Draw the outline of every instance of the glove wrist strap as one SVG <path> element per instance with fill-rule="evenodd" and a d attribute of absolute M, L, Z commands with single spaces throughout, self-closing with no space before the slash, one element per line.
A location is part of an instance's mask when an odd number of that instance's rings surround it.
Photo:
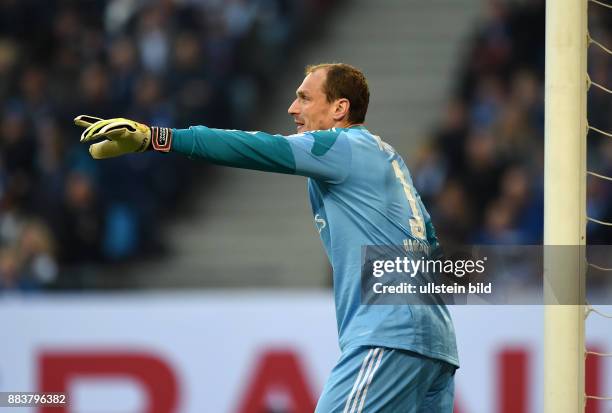
<path fill-rule="evenodd" d="M 156 151 L 163 152 L 169 152 L 171 148 L 172 138 L 172 132 L 171 128 L 161 127 L 151 127 L 151 137 L 152 149 Z"/>

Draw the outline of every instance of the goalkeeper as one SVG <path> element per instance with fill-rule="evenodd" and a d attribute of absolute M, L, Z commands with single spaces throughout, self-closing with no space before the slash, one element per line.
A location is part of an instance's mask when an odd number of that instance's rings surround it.
<path fill-rule="evenodd" d="M 81 137 L 82 142 L 100 141 L 89 145 L 92 158 L 101 159 L 143 151 L 177 152 L 227 166 L 306 176 L 315 224 L 333 269 L 334 295 L 341 357 L 327 381 L 317 404 L 316 413 L 336 412 L 449 413 L 453 411 L 454 375 L 458 362 L 454 330 L 448 310 L 444 305 L 361 305 L 361 247 L 365 245 L 402 245 L 415 243 L 433 248 L 437 247 L 437 240 L 430 217 L 412 184 L 409 172 L 401 156 L 363 125 L 369 101 L 368 84 L 362 72 L 347 64 L 325 64 L 309 67 L 288 111 L 295 121 L 298 134 L 286 136 L 193 126 L 187 129 L 178 129 L 151 127 L 123 118 L 104 120 L 84 115 L 78 116 L 74 123 L 86 128 Z"/>

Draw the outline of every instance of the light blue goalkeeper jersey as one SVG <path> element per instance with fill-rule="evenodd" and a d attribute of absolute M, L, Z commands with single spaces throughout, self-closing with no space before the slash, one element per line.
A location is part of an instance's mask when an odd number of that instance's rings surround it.
<path fill-rule="evenodd" d="M 340 349 L 344 349 L 365 345 L 403 349 L 458 365 L 454 328 L 447 308 L 443 305 L 361 305 L 361 279 L 362 245 L 389 245 L 424 244 L 433 248 L 437 247 L 436 235 L 429 215 L 414 187 L 408 170 L 401 156 L 389 145 L 363 127 L 357 126 L 345 129 L 336 128 L 287 136 L 232 130 L 224 130 L 195 126 L 188 129 L 172 129 L 172 150 L 194 157 L 199 157 L 220 165 L 308 176 L 308 187 L 315 224 L 333 269 L 334 294 Z"/>

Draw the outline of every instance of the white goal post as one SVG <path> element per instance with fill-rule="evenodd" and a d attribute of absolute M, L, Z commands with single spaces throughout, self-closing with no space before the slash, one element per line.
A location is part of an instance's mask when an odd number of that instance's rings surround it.
<path fill-rule="evenodd" d="M 587 122 L 586 118 L 587 46 L 587 0 L 547 0 L 546 5 L 545 130 L 545 184 L 544 245 L 585 246 L 586 228 L 586 144 Z M 544 293 L 545 301 L 544 320 L 544 413 L 575 413 L 584 411 L 585 403 L 585 305 L 562 305 L 569 303 L 583 303 L 585 296 L 585 265 L 584 248 L 571 248 L 572 254 L 544 254 Z"/>

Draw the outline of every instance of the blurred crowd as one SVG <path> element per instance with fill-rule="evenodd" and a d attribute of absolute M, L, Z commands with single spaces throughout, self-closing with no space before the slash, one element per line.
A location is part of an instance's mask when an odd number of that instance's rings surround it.
<path fill-rule="evenodd" d="M 249 117 L 263 87 L 276 75 L 291 45 L 300 39 L 304 26 L 329 0 L 110 0 L 2 0 L 0 10 L 0 290 L 36 290 L 49 285 L 73 285 L 75 280 L 60 279 L 74 269 L 164 252 L 158 229 L 168 211 L 175 207 L 193 182 L 195 164 L 170 154 L 162 163 L 157 161 L 161 154 L 150 153 L 93 163 L 85 147 L 78 144 L 80 131 L 71 121 L 78 114 L 112 117 L 122 116 L 158 126 L 186 127 L 192 124 L 238 128 L 247 127 L 251 121 Z M 212 178 L 198 169 L 197 184 L 203 185 Z"/>
<path fill-rule="evenodd" d="M 458 78 L 456 90 L 445 110 L 441 122 L 418 155 L 418 164 L 414 172 L 415 183 L 429 208 L 440 237 L 449 243 L 490 244 L 540 244 L 543 238 L 545 17 L 544 0 L 507 1 L 487 0 L 484 16 L 467 48 Z M 612 183 L 591 177 L 588 182 L 588 214 L 603 220 L 612 220 Z M 588 137 L 588 169 L 612 176 L 612 139 L 591 132 Z M 588 122 L 604 130 L 612 131 L 612 96 L 592 88 L 588 100 Z M 589 10 L 590 35 L 608 45 L 612 45 L 612 12 L 592 4 Z M 588 61 L 591 78 L 604 85 L 612 86 L 612 56 L 591 47 Z M 612 243 L 612 232 L 606 226 L 588 224 L 589 243 Z"/>

